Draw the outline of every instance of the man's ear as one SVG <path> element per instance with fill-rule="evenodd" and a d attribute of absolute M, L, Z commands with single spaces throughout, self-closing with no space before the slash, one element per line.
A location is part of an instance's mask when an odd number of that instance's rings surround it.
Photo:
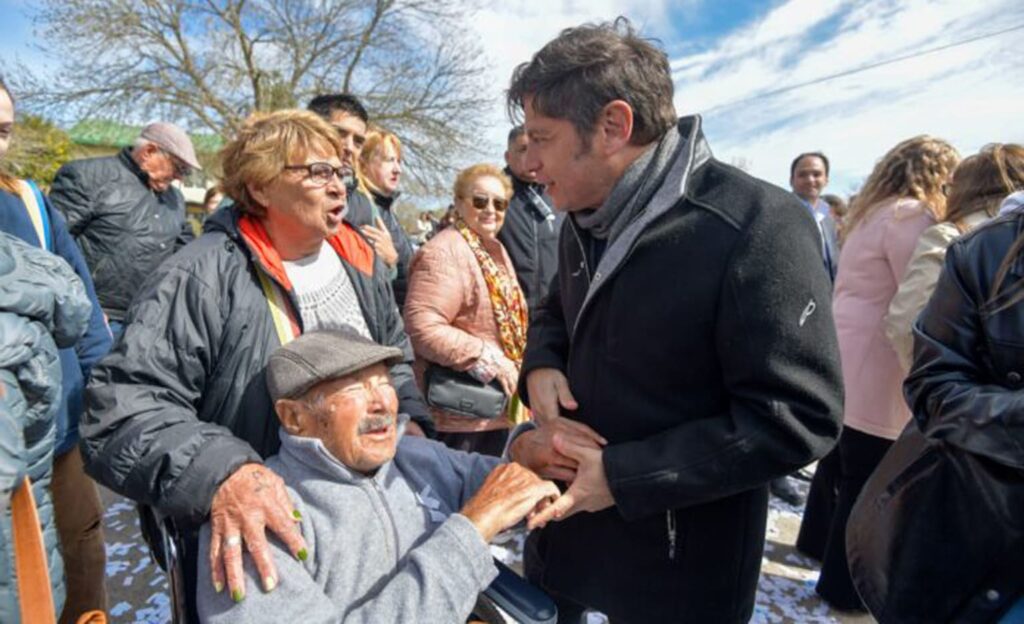
<path fill-rule="evenodd" d="M 605 154 L 611 155 L 629 145 L 632 135 L 634 118 L 632 107 L 626 102 L 622 100 L 614 100 L 604 106 L 598 116 L 597 130 L 603 137 L 603 145 Z"/>
<path fill-rule="evenodd" d="M 292 399 L 278 399 L 275 403 L 275 409 L 282 427 L 290 434 L 295 435 L 299 435 L 304 433 L 304 425 L 305 421 L 304 417 L 308 409 L 304 403 L 300 401 Z"/>

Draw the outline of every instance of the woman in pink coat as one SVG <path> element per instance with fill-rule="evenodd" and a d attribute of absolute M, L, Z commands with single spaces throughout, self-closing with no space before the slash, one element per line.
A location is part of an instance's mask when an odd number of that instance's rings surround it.
<path fill-rule="evenodd" d="M 511 180 L 494 165 L 478 164 L 459 172 L 454 187 L 455 222 L 425 244 L 411 263 L 404 318 L 416 357 L 416 372 L 423 390 L 423 373 L 428 362 L 465 372 L 482 382 L 497 381 L 510 398 L 514 395 L 526 339 L 527 314 L 525 301 L 508 254 L 496 237 L 502 226 L 512 193 Z M 453 448 L 496 455 L 502 452 L 511 422 L 510 418 L 483 419 L 460 416 L 435 409 L 433 414 L 439 438 Z"/>
<path fill-rule="evenodd" d="M 834 291 L 833 304 L 845 388 L 844 426 L 837 449 L 840 471 L 835 511 L 831 521 L 817 591 L 833 607 L 844 610 L 863 610 L 863 605 L 851 582 L 845 550 L 845 528 L 853 504 L 864 483 L 912 416 L 902 394 L 903 372 L 896 353 L 885 334 L 884 319 L 922 231 L 943 218 L 945 211 L 944 187 L 960 157 L 948 142 L 928 136 L 918 136 L 895 145 L 878 163 L 850 208 Z"/>

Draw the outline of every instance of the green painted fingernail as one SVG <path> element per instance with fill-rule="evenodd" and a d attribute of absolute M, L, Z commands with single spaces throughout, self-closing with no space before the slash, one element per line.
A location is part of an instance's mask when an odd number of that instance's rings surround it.
<path fill-rule="evenodd" d="M 301 520 L 302 519 L 302 515 L 300 511 L 296 509 L 292 512 L 293 517 L 297 520 Z"/>
<path fill-rule="evenodd" d="M 272 576 L 267 576 L 264 580 L 264 584 L 265 592 L 270 592 L 274 590 L 276 586 L 276 579 Z"/>
<path fill-rule="evenodd" d="M 216 593 L 220 593 L 223 591 L 224 587 L 223 583 L 219 582 L 215 582 L 214 585 L 215 591 Z"/>
<path fill-rule="evenodd" d="M 297 558 L 301 561 L 306 561 L 308 558 L 308 553 L 306 548 L 303 548 L 299 550 L 297 554 Z"/>
<path fill-rule="evenodd" d="M 236 603 L 240 603 L 244 598 L 244 594 L 242 590 L 237 589 L 232 591 L 232 598 Z"/>

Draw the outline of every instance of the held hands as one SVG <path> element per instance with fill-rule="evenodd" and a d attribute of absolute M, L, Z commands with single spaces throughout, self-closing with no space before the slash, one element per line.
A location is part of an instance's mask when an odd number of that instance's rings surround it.
<path fill-rule="evenodd" d="M 376 220 L 376 227 L 368 225 L 362 227 L 362 232 L 369 240 L 374 250 L 389 267 L 394 267 L 398 260 L 398 253 L 394 245 L 391 235 L 382 219 L 379 216 Z"/>
<path fill-rule="evenodd" d="M 223 591 L 225 580 L 233 598 L 237 603 L 245 597 L 245 580 L 242 561 L 244 547 L 252 557 L 263 583 L 264 591 L 270 592 L 277 586 L 278 578 L 266 536 L 267 528 L 279 537 L 297 559 L 304 561 L 308 555 L 298 524 L 301 517 L 292 505 L 282 479 L 261 464 L 245 464 L 236 470 L 217 490 L 211 505 L 211 533 L 210 556 L 211 576 L 216 592 Z"/>
<path fill-rule="evenodd" d="M 466 504 L 460 512 L 472 522 L 486 542 L 490 542 L 498 533 L 518 523 L 525 517 L 532 517 L 552 501 L 559 497 L 559 491 L 552 482 L 542 480 L 529 470 L 516 463 L 498 465 L 488 476 L 478 491 Z"/>
<path fill-rule="evenodd" d="M 556 438 L 562 439 L 562 449 L 569 442 L 572 448 L 581 447 L 599 451 L 608 441 L 587 426 L 578 422 L 557 416 L 531 431 L 523 432 L 513 441 L 509 450 L 512 459 L 524 465 L 543 477 L 571 483 L 578 475 L 579 460 L 563 452 L 555 443 Z"/>
<path fill-rule="evenodd" d="M 578 405 L 569 388 L 569 383 L 566 377 L 560 370 L 552 368 L 539 368 L 530 371 L 527 377 L 527 387 L 529 394 L 531 408 L 534 420 L 542 425 L 551 420 L 561 416 L 561 408 L 568 410 L 576 410 Z"/>
<path fill-rule="evenodd" d="M 566 491 L 557 500 L 541 509 L 528 520 L 528 529 L 542 528 L 551 520 L 559 521 L 569 517 L 580 511 L 595 512 L 612 507 L 615 502 L 610 490 L 605 473 L 602 460 L 603 450 L 578 444 L 557 433 L 553 438 L 555 449 L 561 454 L 577 461 L 576 477 Z"/>

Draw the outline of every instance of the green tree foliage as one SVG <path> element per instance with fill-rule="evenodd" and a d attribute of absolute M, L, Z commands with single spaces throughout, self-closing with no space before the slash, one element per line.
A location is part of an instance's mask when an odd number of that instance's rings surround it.
<path fill-rule="evenodd" d="M 33 180 L 48 187 L 60 166 L 72 158 L 73 145 L 66 132 L 39 115 L 25 114 L 19 115 L 11 150 L 3 163 L 8 172 L 17 177 Z"/>

